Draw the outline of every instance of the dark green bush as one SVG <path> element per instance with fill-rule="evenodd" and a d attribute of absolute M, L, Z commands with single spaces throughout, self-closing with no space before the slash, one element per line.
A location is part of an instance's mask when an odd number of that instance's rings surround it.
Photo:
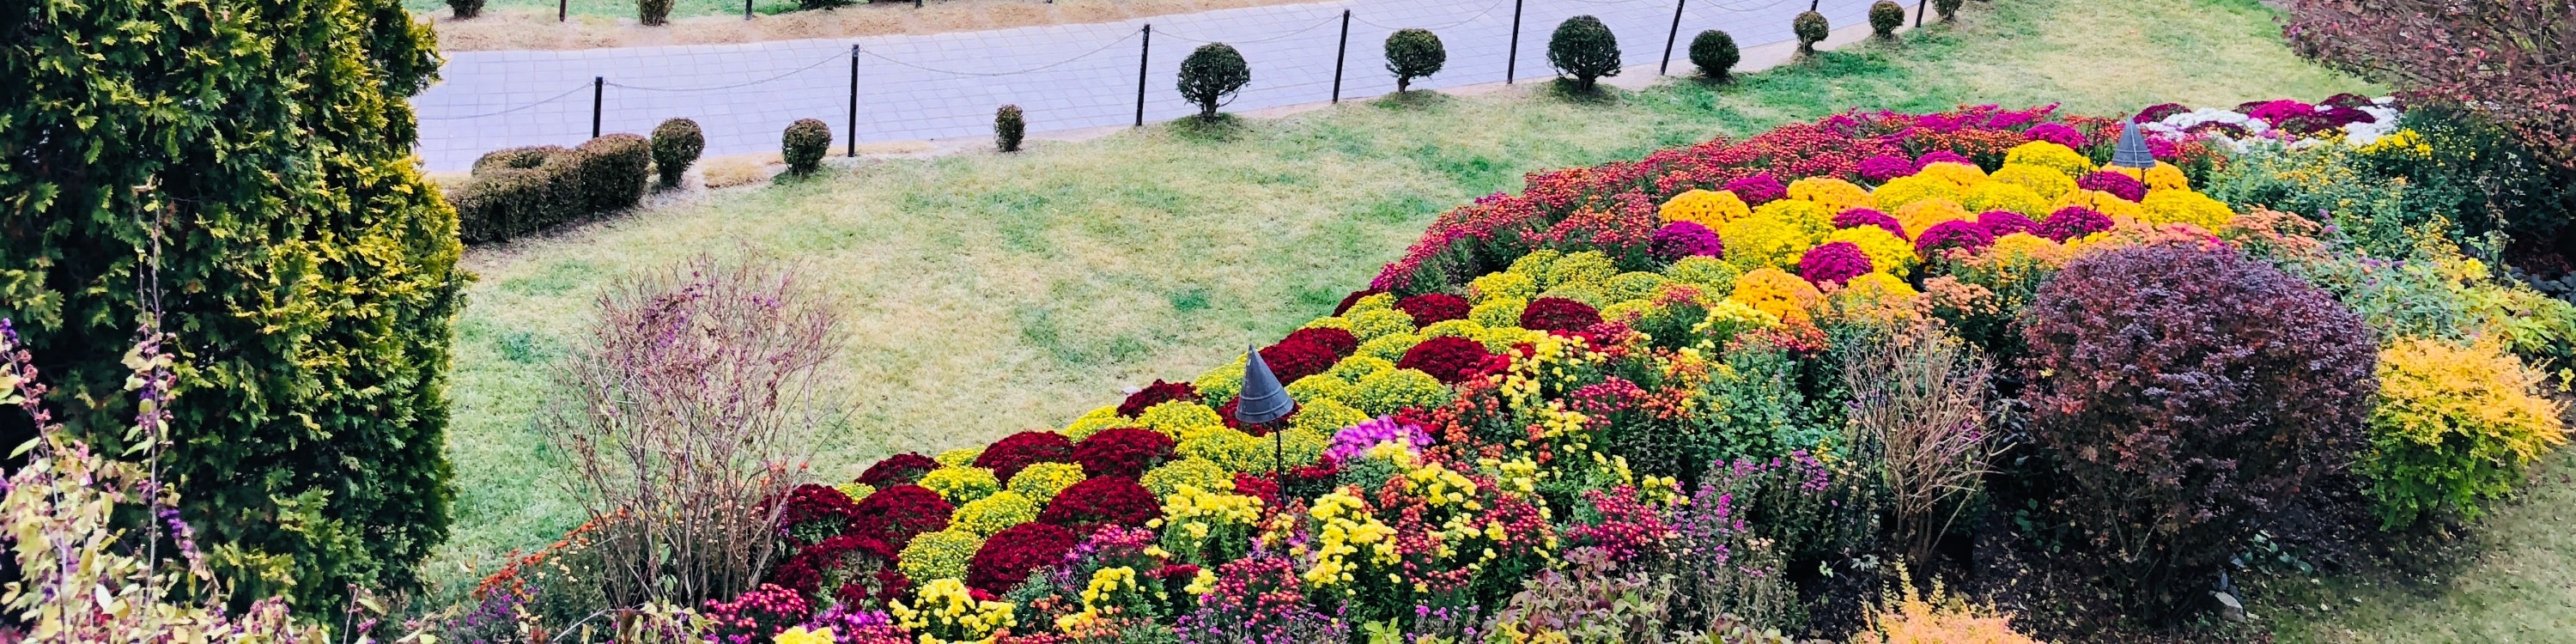
<path fill-rule="evenodd" d="M 827 124 L 818 119 L 799 119 L 784 130 L 782 137 L 782 154 L 790 174 L 799 175 L 810 174 L 819 169 L 821 160 L 827 153 L 832 140 L 832 135 Z"/>
<path fill-rule="evenodd" d="M 1879 0 L 1871 5 L 1868 14 L 1868 19 L 1873 31 L 1874 37 L 1881 39 L 1892 39 L 1897 29 L 1903 26 L 1906 15 L 1905 8 L 1891 0 Z"/>
<path fill-rule="evenodd" d="M 317 3 L 280 0 L 231 0 L 213 5 L 97 0 L 76 6 L 13 2 L 0 11 L 7 53 L 0 59 L 0 239 L 0 318 L 10 318 L 50 389 L 45 406 L 73 433 L 105 454 L 124 454 L 137 410 L 122 359 L 135 343 L 138 320 L 154 309 L 176 361 L 160 480 L 175 482 L 181 510 L 221 584 L 240 602 L 288 591 L 307 615 L 339 612 L 352 585 L 401 592 L 419 590 L 418 563 L 449 535 L 452 489 L 444 454 L 452 320 L 462 304 L 455 215 L 415 168 L 415 121 L 405 102 L 434 79 L 438 59 L 431 31 L 394 0 Z M 137 294 L 147 277 L 162 290 L 154 307 Z M 28 431 L 23 424 L 0 424 L 0 433 Z"/>
<path fill-rule="evenodd" d="M 1955 22 L 1955 13 L 1963 6 L 1964 0 L 1932 0 L 1933 7 L 1944 23 Z"/>
<path fill-rule="evenodd" d="M 1822 14 L 1815 11 L 1808 11 L 1797 15 L 1793 20 L 1793 32 L 1799 43 L 1797 53 L 1801 58 L 1816 55 L 1814 45 L 1829 37 L 1831 28 L 1829 22 Z"/>
<path fill-rule="evenodd" d="M 2034 445 L 2065 476 L 2049 508 L 2087 539 L 2106 567 L 2102 582 L 2121 591 L 2152 617 L 2193 604 L 2239 545 L 2326 475 L 2353 463 L 2375 394 L 2376 341 L 2364 322 L 2326 292 L 2227 247 L 2177 243 L 2108 250 L 2074 260 L 2043 286 L 2020 320 Z"/>
<path fill-rule="evenodd" d="M 479 16 L 486 4 L 486 0 L 447 0 L 448 7 L 449 5 L 456 19 L 471 19 Z"/>
<path fill-rule="evenodd" d="M 1578 90 L 1592 91 L 1598 78 L 1618 75 L 1621 66 L 1620 53 L 1613 33 L 1596 17 L 1581 14 L 1564 22 L 1552 33 L 1548 50 L 1549 63 L 1561 74 L 1573 76 Z"/>
<path fill-rule="evenodd" d="M 665 121 L 654 129 L 651 142 L 652 159 L 661 188 L 677 188 L 685 172 L 703 153 L 705 142 L 701 129 L 692 119 L 674 118 Z"/>
<path fill-rule="evenodd" d="M 1022 109 L 1015 105 L 1004 105 L 998 109 L 995 118 L 995 129 L 997 145 L 1002 152 L 1015 152 L 1021 149 L 1025 134 L 1025 123 Z"/>
<path fill-rule="evenodd" d="M 1689 52 L 1690 59 L 1706 78 L 1721 82 L 1731 80 L 1730 70 L 1741 61 L 1740 49 L 1728 33 L 1717 30 L 1706 30 L 1698 34 L 1691 42 Z"/>
<path fill-rule="evenodd" d="M 857 4 L 857 0 L 798 0 L 799 10 L 817 10 L 830 9 Z"/>
<path fill-rule="evenodd" d="M 1215 119 L 1219 106 L 1249 83 L 1249 72 L 1247 63 L 1235 49 L 1223 43 L 1210 43 L 1199 47 L 1183 61 L 1179 75 L 1179 90 L 1183 97 L 1200 106 L 1200 119 Z"/>
<path fill-rule="evenodd" d="M 652 144 L 634 134 L 611 134 L 570 149 L 554 146 L 513 148 L 492 152 L 477 160 L 468 183 L 448 191 L 447 198 L 458 209 L 460 238 L 470 244 L 510 240 L 561 224 L 578 222 L 635 205 L 650 179 Z"/>
<path fill-rule="evenodd" d="M 1418 29 L 1404 29 L 1392 33 L 1384 44 L 1388 71 L 1397 77 L 1398 92 L 1408 91 L 1411 80 L 1435 74 L 1444 67 L 1446 59 L 1445 48 L 1437 36 L 1428 30 Z"/>

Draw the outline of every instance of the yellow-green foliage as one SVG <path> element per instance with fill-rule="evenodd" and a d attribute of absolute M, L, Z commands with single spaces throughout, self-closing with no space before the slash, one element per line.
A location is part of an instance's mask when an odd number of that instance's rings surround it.
<path fill-rule="evenodd" d="M 1485 330 L 1485 326 L 1472 320 L 1465 319 L 1442 321 L 1425 327 L 1418 333 L 1425 339 L 1440 337 L 1454 337 L 1471 339 Z"/>
<path fill-rule="evenodd" d="M 1598 282 L 1570 282 L 1553 287 L 1542 293 L 1540 297 L 1550 297 L 1578 301 L 1597 308 L 1607 304 L 1607 299 L 1603 293 Z"/>
<path fill-rule="evenodd" d="M 1177 400 L 1156 404 L 1139 414 L 1138 421 L 1140 425 L 1176 439 L 1182 439 L 1206 428 L 1221 427 L 1224 423 L 1223 418 L 1214 410 L 1203 404 Z"/>
<path fill-rule="evenodd" d="M 1070 423 L 1060 433 L 1070 440 L 1078 442 L 1102 430 L 1126 426 L 1133 421 L 1118 415 L 1116 405 L 1095 408 Z"/>
<path fill-rule="evenodd" d="M 1238 354 L 1229 363 L 1211 369 L 1203 373 L 1192 381 L 1193 388 L 1206 400 L 1224 401 L 1235 397 L 1240 393 L 1246 361 L 1243 356 Z"/>
<path fill-rule="evenodd" d="M 1387 362 L 1390 367 L 1408 351 L 1423 340 L 1421 336 L 1411 333 L 1401 333 L 1386 336 L 1363 342 L 1354 352 L 1354 358 L 1361 357 L 1375 358 Z"/>
<path fill-rule="evenodd" d="M 1527 300 L 1519 299 L 1495 299 L 1479 304 L 1472 308 L 1468 319 L 1488 328 L 1517 326 L 1520 317 L 1527 305 Z"/>
<path fill-rule="evenodd" d="M 1035 463 L 1024 468 L 1014 475 L 1008 484 L 1007 490 L 1041 504 L 1050 502 L 1063 490 L 1088 478 L 1080 465 L 1068 463 Z"/>
<path fill-rule="evenodd" d="M 1396 299 L 1394 295 L 1387 293 L 1378 293 L 1365 296 L 1353 302 L 1352 306 L 1345 311 L 1344 315 L 1345 319 L 1352 314 L 1373 311 L 1393 310 Z"/>
<path fill-rule="evenodd" d="M 1328 400 L 1338 400 L 1348 396 L 1355 386 L 1337 377 L 1325 374 L 1317 374 L 1302 378 L 1284 387 L 1292 400 L 1302 404 Z"/>
<path fill-rule="evenodd" d="M 2020 186 L 2028 189 L 2042 198 L 2053 201 L 2076 188 L 2075 180 L 2064 173 L 2048 167 L 2026 164 L 2005 165 L 1990 176 L 1996 182 Z"/>
<path fill-rule="evenodd" d="M 1346 318 L 1333 316 L 1317 318 L 1301 326 L 1300 328 L 1333 328 L 1347 331 L 1351 329 L 1351 324 Z"/>
<path fill-rule="evenodd" d="M 1506 271 L 1527 276 L 1536 281 L 1543 282 L 1543 277 L 1547 272 L 1549 265 L 1563 255 L 1559 251 L 1547 249 L 1537 249 L 1529 252 L 1512 262 Z"/>
<path fill-rule="evenodd" d="M 1515 325 L 1486 328 L 1472 339 L 1480 342 L 1489 353 L 1499 353 L 1510 350 L 1517 344 L 1532 342 L 1547 334 L 1520 328 Z"/>
<path fill-rule="evenodd" d="M 1541 284 L 1552 289 L 1556 287 L 1572 284 L 1599 284 L 1617 273 L 1613 261 L 1601 252 L 1587 250 L 1564 255 L 1550 262 Z"/>
<path fill-rule="evenodd" d="M 2061 144 L 2045 141 L 2033 141 L 2017 146 L 2006 153 L 2005 166 L 2026 165 L 2053 169 L 2068 177 L 2076 177 L 2091 173 L 2096 167 L 2087 157 Z"/>
<path fill-rule="evenodd" d="M 1743 272 L 1716 257 L 1694 256 L 1678 260 L 1665 269 L 1665 274 L 1674 282 L 1689 284 L 1699 288 L 1704 296 L 1712 298 L 1722 298 L 1731 293 L 1733 285 Z"/>
<path fill-rule="evenodd" d="M 1338 400 L 1319 400 L 1307 403 L 1302 403 L 1297 413 L 1291 420 L 1292 428 L 1326 435 L 1370 419 L 1367 415 Z M 1356 393 L 1357 389 L 1355 385 L 1351 392 Z"/>
<path fill-rule="evenodd" d="M 2385 524 L 2392 527 L 2410 524 L 2425 516 L 2446 512 L 2473 519 L 2480 514 L 2480 503 L 2506 495 L 2521 478 L 2524 467 L 2567 439 L 2559 422 L 2562 405 L 2535 394 L 2545 386 L 2545 377 L 2489 341 L 2462 348 L 2431 339 L 2403 338 L 2383 350 L 2377 370 L 2382 392 L 2369 427 L 2370 446 L 2356 468 L 2370 481 L 2369 491 Z"/>
<path fill-rule="evenodd" d="M 1036 520 L 1039 509 L 1038 503 L 1031 498 L 1014 492 L 1004 491 L 959 506 L 955 509 L 950 529 L 968 532 L 980 538 L 988 537 L 1009 527 Z"/>
<path fill-rule="evenodd" d="M 1389 309 L 1375 309 L 1360 311 L 1356 309 L 1344 315 L 1352 324 L 1351 330 L 1356 337 L 1363 342 L 1384 337 L 1411 332 L 1416 327 L 1410 315 L 1399 310 Z"/>
<path fill-rule="evenodd" d="M 991 470 L 983 468 L 948 466 L 926 473 L 918 483 L 922 487 L 938 492 L 952 504 L 964 504 L 983 498 L 1000 490 L 998 479 Z"/>
<path fill-rule="evenodd" d="M 1391 360 L 1364 355 L 1353 355 L 1338 362 L 1324 374 L 1355 384 L 1370 375 L 1393 368 L 1393 364 Z"/>
<path fill-rule="evenodd" d="M 1625 300 L 1614 302 L 1598 310 L 1598 314 L 1605 320 L 1612 321 L 1628 321 L 1653 309 L 1654 305 L 1646 300 Z"/>
<path fill-rule="evenodd" d="M 1606 299 L 1613 303 L 1626 301 L 1647 299 L 1655 290 L 1668 281 L 1663 276 L 1648 272 L 1630 272 L 1617 275 L 1604 282 L 1601 290 Z"/>
<path fill-rule="evenodd" d="M 1878 187 L 1872 194 L 1880 209 L 1892 213 L 1897 209 L 1915 202 L 1932 199 L 1958 200 L 1960 190 L 1956 184 L 1931 176 L 1914 175 L 1893 179 Z"/>
<path fill-rule="evenodd" d="M 1448 403 L 1451 393 L 1447 387 L 1428 374 L 1414 369 L 1395 369 L 1374 375 L 1362 381 L 1350 404 L 1363 413 L 1373 416 L 1389 415 L 1406 408 L 1431 408 Z"/>
<path fill-rule="evenodd" d="M 1536 282 L 1527 275 L 1507 271 L 1494 273 L 1479 277 L 1469 283 L 1469 293 L 1473 302 L 1481 303 L 1502 299 L 1514 299 L 1525 300 L 1535 295 L 1538 291 Z"/>
<path fill-rule="evenodd" d="M 2010 625 L 2010 615 L 1989 605 L 1972 604 L 1947 592 L 1936 578 L 1929 595 L 1919 593 L 1901 565 L 1897 568 L 1902 584 L 1902 593 L 1889 593 L 1867 618 L 1866 628 L 1853 636 L 1852 644 L 2039 644 L 2036 640 L 2013 630 Z"/>
<path fill-rule="evenodd" d="M 954 467 L 971 467 L 973 462 L 979 457 L 984 448 L 982 445 L 943 451 L 933 459 L 943 465 Z"/>
<path fill-rule="evenodd" d="M 897 569 L 916 583 L 939 579 L 960 579 L 964 577 L 972 557 L 983 545 L 984 538 L 972 533 L 952 528 L 917 536 L 898 553 Z"/>
<path fill-rule="evenodd" d="M 1793 199 L 1782 199 L 1767 203 L 1753 211 L 1752 216 L 1772 218 L 1795 225 L 1810 235 L 1817 235 L 1832 229 L 1831 219 L 1835 213 L 1815 202 Z"/>
<path fill-rule="evenodd" d="M 1178 492 L 1181 486 L 1188 486 L 1207 491 L 1229 491 L 1233 489 L 1232 476 L 1228 469 L 1207 458 L 1192 456 L 1171 461 L 1146 472 L 1139 482 L 1159 498 L 1167 498 Z M 1270 459 L 1268 450 L 1261 450 L 1261 459 L 1265 465 Z M 1247 435 L 1242 437 L 1247 442 L 1267 443 L 1265 441 L 1254 441 Z"/>
<path fill-rule="evenodd" d="M 1965 190 L 1960 199 L 1961 205 L 1972 214 L 1998 210 L 2016 212 L 2037 220 L 2053 212 L 2049 207 L 2052 202 L 2029 188 L 2013 183 L 1998 181 L 1991 181 L 1975 185 Z"/>

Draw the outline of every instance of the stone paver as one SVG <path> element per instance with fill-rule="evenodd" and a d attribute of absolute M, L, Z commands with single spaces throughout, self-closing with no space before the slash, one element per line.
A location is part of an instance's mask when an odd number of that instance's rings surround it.
<path fill-rule="evenodd" d="M 858 139 L 864 143 L 989 134 L 993 109 L 1008 102 L 1022 106 L 1032 132 L 1127 124 L 1136 118 L 1141 29 L 1152 23 L 1151 48 L 1146 55 L 1144 117 L 1149 121 L 1177 118 L 1195 111 L 1175 90 L 1179 61 L 1202 42 L 1225 41 L 1240 50 L 1252 68 L 1252 82 L 1227 108 L 1236 112 L 1329 99 L 1343 10 L 1353 12 L 1341 95 L 1346 99 L 1381 95 L 1394 90 L 1382 53 L 1385 36 L 1398 28 L 1428 27 L 1441 37 L 1450 57 L 1442 72 L 1415 85 L 1433 89 L 1503 81 L 1515 0 L 1356 0 L 1234 9 L 1121 22 L 847 39 L 559 51 L 460 52 L 449 54 L 439 83 L 412 100 L 421 120 L 419 153 L 430 171 L 462 171 L 484 152 L 510 146 L 578 143 L 589 137 L 595 88 L 602 132 L 647 132 L 665 117 L 692 117 L 706 132 L 708 156 L 775 152 L 784 126 L 803 117 L 829 122 L 839 142 L 848 139 L 853 44 L 858 45 Z M 1549 78 L 1544 47 L 1555 25 L 1575 15 L 1593 14 L 1614 30 L 1630 70 L 1661 58 L 1676 4 L 1671 0 L 1523 0 L 1516 79 Z M 1701 29 L 1725 29 L 1745 48 L 1790 40 L 1790 18 L 1807 8 L 1792 0 L 1684 0 L 1679 42 L 1673 47 L 1673 73 L 1687 72 L 1687 40 Z M 1820 0 L 1819 8 L 1838 29 L 1863 24 L 1870 0 Z"/>

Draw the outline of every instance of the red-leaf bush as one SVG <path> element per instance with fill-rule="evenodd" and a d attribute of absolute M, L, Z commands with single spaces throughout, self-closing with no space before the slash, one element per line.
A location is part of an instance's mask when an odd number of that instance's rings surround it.
<path fill-rule="evenodd" d="M 2375 392 L 2376 343 L 2363 321 L 2322 290 L 2217 243 L 2177 243 L 2109 249 L 2073 261 L 2041 289 L 2020 319 L 2035 442 L 2066 477 L 2053 508 L 2087 536 L 2109 564 L 2105 581 L 2119 586 L 2153 613 L 2195 601 L 2226 559 L 2271 513 L 2283 510 L 2319 477 L 2345 467 L 2354 456 Z"/>
<path fill-rule="evenodd" d="M 1600 323 L 1601 319 L 1596 309 L 1581 302 L 1563 298 L 1541 297 L 1533 300 L 1526 306 L 1520 319 L 1520 326 L 1526 329 L 1555 332 L 1559 331 L 1572 332 L 1589 328 Z"/>
<path fill-rule="evenodd" d="M 1479 373 L 1489 354 L 1481 344 L 1475 341 L 1451 336 L 1441 336 L 1427 339 L 1408 350 L 1395 365 L 1399 368 L 1418 369 L 1447 384 L 1455 384 Z"/>
<path fill-rule="evenodd" d="M 1029 465 L 1045 462 L 1072 463 L 1073 442 L 1058 433 L 1040 431 L 1028 431 L 1011 435 L 993 443 L 977 456 L 973 462 L 974 466 L 992 470 L 1000 483 L 1006 485 L 1017 472 Z"/>
<path fill-rule="evenodd" d="M 1072 454 L 1073 462 L 1081 465 L 1090 477 L 1140 477 L 1143 473 L 1173 457 L 1176 443 L 1169 437 L 1151 430 L 1136 428 L 1113 428 L 1096 433 L 1075 445 Z"/>
<path fill-rule="evenodd" d="M 1282 385 L 1289 384 L 1308 376 L 1324 372 L 1332 367 L 1339 359 L 1338 355 L 1331 349 L 1312 342 L 1297 340 L 1286 340 L 1260 350 L 1260 355 Z"/>
<path fill-rule="evenodd" d="M 1472 306 L 1463 298 L 1449 293 L 1429 293 L 1400 299 L 1394 306 L 1411 316 L 1417 326 L 1427 326 L 1439 322 L 1466 318 Z"/>
<path fill-rule="evenodd" d="M 857 505 L 841 490 L 829 486 L 806 484 L 792 489 L 780 509 L 779 527 L 781 535 L 798 545 L 815 544 L 844 533 L 858 513 Z"/>
<path fill-rule="evenodd" d="M 859 502 L 849 532 L 875 539 L 897 550 L 908 544 L 916 535 L 946 529 L 955 507 L 935 491 L 915 485 L 900 485 L 877 491 Z"/>
<path fill-rule="evenodd" d="M 1067 527 L 1041 522 L 1030 522 L 1004 529 L 988 539 L 970 561 L 966 581 L 969 587 L 998 595 L 1006 593 L 1021 584 L 1033 570 L 1056 564 L 1081 538 Z"/>
<path fill-rule="evenodd" d="M 1296 330 L 1287 335 L 1281 342 L 1305 342 L 1326 348 L 1339 358 L 1348 358 L 1360 344 L 1354 334 L 1348 330 L 1325 327 L 1313 327 Z"/>
<path fill-rule="evenodd" d="M 1039 522 L 1063 526 L 1081 534 L 1087 534 L 1104 525 L 1141 526 L 1160 515 L 1159 502 L 1151 491 L 1141 485 L 1136 479 L 1119 476 L 1101 476 L 1085 480 L 1061 492 L 1039 516 Z"/>
<path fill-rule="evenodd" d="M 1128 396 L 1117 408 L 1117 414 L 1133 419 L 1152 406 L 1171 401 L 1197 401 L 1201 398 L 1190 382 L 1167 382 L 1157 379 L 1150 385 Z"/>
<path fill-rule="evenodd" d="M 881 489 L 917 483 L 922 476 L 928 472 L 943 466 L 934 459 L 917 453 L 903 453 L 888 457 L 872 465 L 861 474 L 857 482 Z"/>
<path fill-rule="evenodd" d="M 2571 24 L 2576 24 L 2576 9 L 2562 0 L 2494 0 L 2474 3 L 2443 0 L 2384 0 L 2362 3 L 2339 0 L 2292 0 L 2286 4 L 2292 18 L 2284 33 L 2300 52 L 2332 66 L 2403 87 L 2408 98 L 2466 106 L 2513 131 L 2527 145 L 2563 168 L 2576 169 L 2576 55 L 2570 55 Z"/>

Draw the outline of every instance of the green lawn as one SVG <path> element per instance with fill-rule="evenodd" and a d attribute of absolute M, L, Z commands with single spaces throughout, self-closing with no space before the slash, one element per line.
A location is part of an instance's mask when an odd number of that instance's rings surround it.
<path fill-rule="evenodd" d="M 2273 13 L 2253 0 L 2001 0 L 1971 4 L 1957 27 L 1917 31 L 1898 46 L 1867 46 L 1751 77 L 1721 90 L 1676 81 L 1605 104 L 1576 104 L 1538 92 L 1456 98 L 1413 107 L 1357 102 L 1281 120 L 1251 122 L 1221 141 L 1156 127 L 1082 143 L 1046 143 L 1019 155 L 980 154 L 873 164 L 855 175 L 721 194 L 514 246 L 473 250 L 467 262 L 480 276 L 458 330 L 450 451 L 460 491 L 456 533 L 430 574 L 450 582 L 467 579 L 459 564 L 550 541 L 580 519 L 551 474 L 558 469 L 530 424 L 544 397 L 547 365 L 581 330 L 598 286 L 609 277 L 699 252 L 757 252 L 791 259 L 849 304 L 850 336 L 838 366 L 849 375 L 849 428 L 819 445 L 814 471 L 836 481 L 894 450 L 933 452 L 1060 424 L 1155 378 L 1186 378 L 1321 314 L 1405 248 L 1437 212 L 1480 195 L 1517 188 L 1523 172 L 1640 156 L 1655 148 L 1753 132 L 1850 108 L 1928 111 L 1975 103 L 2060 104 L 2077 112 L 2118 112 L 2167 101 L 2216 106 L 2269 97 L 2315 98 L 2369 86 L 2300 61 L 2279 42 Z"/>

